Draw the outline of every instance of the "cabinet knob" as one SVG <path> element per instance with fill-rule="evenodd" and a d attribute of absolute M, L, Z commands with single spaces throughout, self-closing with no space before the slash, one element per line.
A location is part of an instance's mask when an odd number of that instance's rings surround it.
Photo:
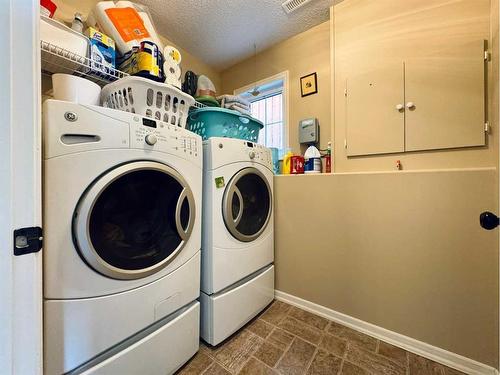
<path fill-rule="evenodd" d="M 397 104 L 395 107 L 397 111 L 402 111 L 404 109 L 404 105 L 402 104 Z"/>
<path fill-rule="evenodd" d="M 480 223 L 481 227 L 487 230 L 491 230 L 497 227 L 498 226 L 500 221 L 498 217 L 494 214 L 490 212 L 487 211 L 480 214 Z"/>
<path fill-rule="evenodd" d="M 408 102 L 406 105 L 407 108 L 411 110 L 415 109 L 416 107 L 414 103 L 412 102 Z"/>

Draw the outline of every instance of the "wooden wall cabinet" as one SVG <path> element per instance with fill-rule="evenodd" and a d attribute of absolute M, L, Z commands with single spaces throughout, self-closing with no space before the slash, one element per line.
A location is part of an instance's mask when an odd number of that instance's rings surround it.
<path fill-rule="evenodd" d="M 377 160 L 393 160 L 383 158 L 383 154 L 436 150 L 457 149 L 468 147 L 485 146 L 488 138 L 485 132 L 485 124 L 488 120 L 487 95 L 488 85 L 495 86 L 496 82 L 488 81 L 487 73 L 491 68 L 485 58 L 485 50 L 490 46 L 495 51 L 494 41 L 490 35 L 490 0 L 407 0 L 403 1 L 383 0 L 345 0 L 334 7 L 332 24 L 333 40 L 335 110 L 334 114 L 337 157 L 350 157 L 366 155 L 381 155 Z M 358 160 L 343 165 L 375 165 L 376 161 L 364 162 Z"/>
<path fill-rule="evenodd" d="M 388 64 L 384 67 L 347 79 L 345 88 L 346 112 L 346 130 L 347 134 L 346 145 L 348 156 L 366 155 L 404 152 L 405 126 L 404 109 L 404 64 L 399 64 Z M 400 106 L 398 110 L 395 106 Z"/>
<path fill-rule="evenodd" d="M 366 73 L 347 78 L 345 87 L 347 139 L 347 156 L 354 156 L 466 147 L 485 145 L 485 42 L 481 40 L 455 49 L 448 50 L 444 56 L 424 58 L 416 58 L 374 69 Z"/>
<path fill-rule="evenodd" d="M 456 148 L 475 146 L 484 146 L 486 142 L 485 128 L 486 118 L 486 75 L 485 42 L 481 40 L 464 46 L 467 51 L 458 51 L 454 54 L 449 52 L 449 58 L 426 58 L 414 59 L 405 61 L 405 100 L 414 104 L 412 108 L 406 107 L 405 116 L 405 151 L 411 151 Z"/>

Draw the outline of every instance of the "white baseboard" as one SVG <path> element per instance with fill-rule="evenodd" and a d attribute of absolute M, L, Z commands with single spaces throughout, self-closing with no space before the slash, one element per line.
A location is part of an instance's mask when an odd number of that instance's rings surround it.
<path fill-rule="evenodd" d="M 499 375 L 498 370 L 492 367 L 460 355 L 392 331 L 386 329 L 339 312 L 292 295 L 276 290 L 275 295 L 276 299 L 298 307 L 366 334 L 404 349 L 408 351 L 447 366 L 472 375 Z"/>

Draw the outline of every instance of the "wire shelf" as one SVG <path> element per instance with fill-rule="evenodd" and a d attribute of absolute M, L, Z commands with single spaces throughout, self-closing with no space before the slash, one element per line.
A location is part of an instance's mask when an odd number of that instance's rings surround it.
<path fill-rule="evenodd" d="M 107 67 L 100 63 L 83 56 L 74 53 L 58 46 L 42 40 L 40 43 L 41 51 L 42 72 L 50 75 L 56 73 L 63 73 L 76 75 L 90 80 L 102 86 L 128 76 L 128 74 L 119 70 Z M 205 108 L 207 106 L 199 102 L 195 102 L 191 109 Z"/>
<path fill-rule="evenodd" d="M 194 105 L 190 108 L 197 109 L 204 108 L 208 107 L 206 105 L 201 103 L 197 101 L 195 101 Z"/>
<path fill-rule="evenodd" d="M 88 79 L 102 86 L 119 79 L 129 75 L 128 74 L 112 68 L 107 67 L 100 63 L 79 55 L 67 50 L 42 40 L 40 44 L 41 48 L 41 53 L 42 71 L 49 74 L 58 73 L 65 73 L 80 76 Z"/>

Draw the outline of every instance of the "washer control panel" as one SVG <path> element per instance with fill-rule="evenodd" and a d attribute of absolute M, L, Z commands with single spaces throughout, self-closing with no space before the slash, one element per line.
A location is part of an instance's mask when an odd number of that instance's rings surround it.
<path fill-rule="evenodd" d="M 152 145 L 156 144 L 157 140 L 157 139 L 156 135 L 152 134 L 147 134 L 145 137 L 145 141 L 147 144 L 152 146 Z"/>
<path fill-rule="evenodd" d="M 202 142 L 201 137 L 183 128 L 156 120 L 136 115 L 138 116 L 134 116 L 130 125 L 130 140 L 131 148 L 137 148 L 148 149 L 156 151 L 173 153 L 186 158 L 201 159 L 202 155 Z"/>

